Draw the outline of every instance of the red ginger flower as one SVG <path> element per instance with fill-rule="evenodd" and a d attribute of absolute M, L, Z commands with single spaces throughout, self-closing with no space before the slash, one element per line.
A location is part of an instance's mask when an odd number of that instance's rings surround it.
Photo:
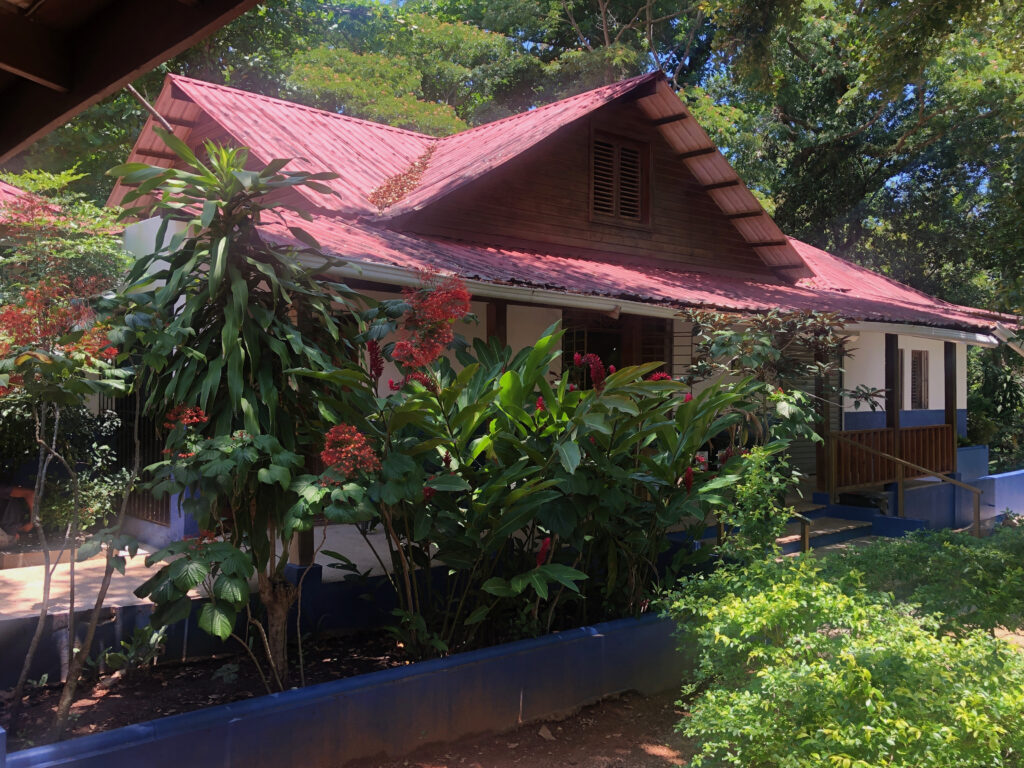
<path fill-rule="evenodd" d="M 538 396 L 536 403 L 536 408 L 537 412 L 542 412 L 546 410 L 545 402 L 543 396 Z"/>
<path fill-rule="evenodd" d="M 684 399 L 683 397 L 684 403 L 692 401 L 693 397 L 692 393 L 688 392 L 684 395 Z"/>
<path fill-rule="evenodd" d="M 593 388 L 599 392 L 603 390 L 606 376 L 607 375 L 605 367 L 599 356 L 593 353 L 589 353 L 583 356 L 582 363 L 588 366 L 593 386 Z"/>
<path fill-rule="evenodd" d="M 660 371 L 652 374 L 648 377 L 648 381 L 654 381 L 671 380 L 671 375 L 664 371 Z"/>
<path fill-rule="evenodd" d="M 384 361 L 382 352 L 378 341 L 371 339 L 366 342 L 366 346 L 369 371 L 370 376 L 375 385 L 382 375 L 384 367 Z"/>
<path fill-rule="evenodd" d="M 334 426 L 325 435 L 325 449 L 321 453 L 321 460 L 328 469 L 347 477 L 360 471 L 373 472 L 380 468 L 380 460 L 364 436 L 354 426 L 342 423 Z"/>
<path fill-rule="evenodd" d="M 683 482 L 685 487 L 688 492 L 692 491 L 694 476 L 693 467 L 687 467 L 684 474 Z"/>
<path fill-rule="evenodd" d="M 551 536 L 544 538 L 538 553 L 537 551 L 536 563 L 538 567 L 542 566 L 546 560 L 551 547 Z"/>

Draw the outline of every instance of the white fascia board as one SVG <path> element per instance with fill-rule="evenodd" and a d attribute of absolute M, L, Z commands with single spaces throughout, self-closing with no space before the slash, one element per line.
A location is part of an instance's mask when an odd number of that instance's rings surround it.
<path fill-rule="evenodd" d="M 523 286 L 501 285 L 466 278 L 462 278 L 473 297 L 501 299 L 529 304 L 542 304 L 560 307 L 587 309 L 608 313 L 618 311 L 628 314 L 666 318 L 680 318 L 681 309 L 631 301 L 559 292 L 554 290 L 534 288 Z M 328 265 L 324 271 L 333 276 L 354 278 L 396 286 L 419 286 L 422 281 L 418 273 L 400 267 L 354 262 L 348 262 L 341 265 Z M 310 266 L 318 265 L 314 260 L 304 256 L 303 261 Z"/>
<path fill-rule="evenodd" d="M 655 304 L 568 293 L 524 286 L 502 285 L 464 278 L 463 281 L 473 296 L 494 298 L 525 303 L 543 304 L 560 307 L 586 309 L 608 313 L 617 311 L 628 314 L 664 318 L 680 318 L 683 310 Z M 859 322 L 846 325 L 844 330 L 852 333 L 872 331 L 909 335 L 953 341 L 986 347 L 997 347 L 999 340 L 990 335 L 926 326 L 869 322 Z M 422 281 L 417 273 L 401 267 L 360 262 L 349 262 L 338 265 L 327 265 L 325 271 L 329 274 L 400 286 L 418 286 Z M 313 267 L 313 260 L 305 258 L 306 263 Z M 703 308 L 717 310 L 716 306 Z"/>
<path fill-rule="evenodd" d="M 971 345 L 991 348 L 999 345 L 999 340 L 993 335 L 937 327 L 905 324 L 874 322 L 854 322 L 846 325 L 844 330 L 852 333 L 869 332 L 892 333 L 896 334 L 964 343 Z"/>

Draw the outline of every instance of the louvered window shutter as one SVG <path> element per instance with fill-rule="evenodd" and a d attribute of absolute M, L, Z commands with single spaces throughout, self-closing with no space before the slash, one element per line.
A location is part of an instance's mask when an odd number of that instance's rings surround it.
<path fill-rule="evenodd" d="M 599 215 L 614 216 L 616 211 L 615 198 L 616 176 L 615 172 L 616 160 L 616 146 L 608 142 L 599 140 L 594 142 L 593 155 L 593 211 Z"/>
<path fill-rule="evenodd" d="M 625 146 L 619 146 L 618 186 L 618 205 L 617 216 L 636 221 L 642 220 L 642 206 L 641 155 L 637 149 Z"/>
<path fill-rule="evenodd" d="M 645 163 L 646 151 L 644 147 L 604 138 L 594 139 L 592 150 L 592 184 L 591 197 L 593 214 L 602 217 L 615 218 L 639 223 L 645 221 Z"/>

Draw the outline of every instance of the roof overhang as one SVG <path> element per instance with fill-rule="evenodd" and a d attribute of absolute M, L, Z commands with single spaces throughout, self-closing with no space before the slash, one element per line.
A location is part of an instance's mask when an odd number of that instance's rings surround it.
<path fill-rule="evenodd" d="M 257 4 L 259 0 L 0 0 L 0 97 L 4 117 L 0 119 L 0 163 L 10 159 L 40 137 L 202 39 Z"/>
<path fill-rule="evenodd" d="M 663 318 L 679 318 L 686 309 L 682 307 L 582 294 L 575 294 L 549 289 L 518 285 L 497 284 L 481 280 L 462 278 L 471 294 L 476 297 L 497 299 L 527 304 L 534 304 Z M 422 276 L 418 271 L 395 266 L 355 261 L 333 263 L 302 256 L 306 264 L 333 276 L 402 287 L 415 287 L 422 284 Z M 860 322 L 855 321 L 847 324 L 843 330 L 850 333 L 869 332 L 886 332 L 962 343 L 990 348 L 998 346 L 1001 341 L 994 335 L 939 327 L 900 323 Z"/>
<path fill-rule="evenodd" d="M 784 234 L 691 113 L 664 77 L 659 77 L 647 93 L 639 94 L 636 103 L 665 139 L 744 240 L 751 246 L 765 264 L 774 268 L 786 279 L 792 281 L 813 274 Z"/>
<path fill-rule="evenodd" d="M 867 332 L 894 333 L 924 338 L 963 343 L 973 346 L 979 346 L 989 348 L 997 347 L 1001 342 L 996 334 L 989 334 L 931 326 L 896 323 L 866 322 L 853 322 L 845 326 L 845 331 L 854 333 Z"/>

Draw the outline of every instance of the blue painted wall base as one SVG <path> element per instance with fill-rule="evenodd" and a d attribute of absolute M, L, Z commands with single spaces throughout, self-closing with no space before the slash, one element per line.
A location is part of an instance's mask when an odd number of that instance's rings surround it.
<path fill-rule="evenodd" d="M 650 615 L 636 619 L 625 619 L 309 687 L 161 719 L 7 755 L 6 768 L 100 768 L 138 763 L 142 755 L 147 768 L 221 768 L 228 766 L 275 768 L 285 765 L 338 765 L 353 759 L 402 754 L 430 742 L 452 740 L 476 733 L 508 730 L 524 722 L 561 715 L 605 697 L 633 689 L 647 695 L 677 687 L 686 667 L 670 620 Z"/>

